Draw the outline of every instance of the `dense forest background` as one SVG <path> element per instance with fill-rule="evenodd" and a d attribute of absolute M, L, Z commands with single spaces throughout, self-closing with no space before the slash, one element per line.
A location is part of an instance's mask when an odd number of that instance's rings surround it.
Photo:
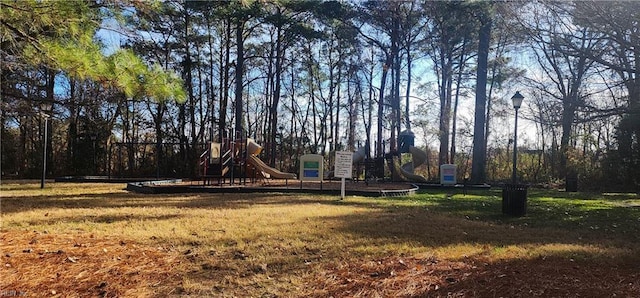
<path fill-rule="evenodd" d="M 43 147 L 47 146 L 47 176 L 82 175 L 108 175 L 114 177 L 197 177 L 199 157 L 208 143 L 244 133 L 265 147 L 261 159 L 286 171 L 296 172 L 297 156 L 307 153 L 329 155 L 333 151 L 365 147 L 371 159 L 398 150 L 397 136 L 412 130 L 419 145 L 430 156 L 425 166 L 415 169 L 430 180 L 437 180 L 439 164 L 456 163 L 460 179 L 468 178 L 477 183 L 508 181 L 511 176 L 514 109 L 509 100 L 516 90 L 526 97 L 518 116 L 532 125 L 533 137 L 518 139 L 518 175 L 524 183 L 559 184 L 568 176 L 580 178 L 585 189 L 639 190 L 640 180 L 640 2 L 562 1 L 275 1 L 70 1 L 1 0 L 2 178 L 37 178 L 42 173 Z"/>

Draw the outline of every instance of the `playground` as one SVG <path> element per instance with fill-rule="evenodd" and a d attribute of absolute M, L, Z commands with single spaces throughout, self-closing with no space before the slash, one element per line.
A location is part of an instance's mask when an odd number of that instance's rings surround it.
<path fill-rule="evenodd" d="M 2 183 L 1 277 L 0 286 L 2 293 L 42 297 L 130 296 L 143 297 L 174 296 L 258 297 L 460 297 L 547 297 L 552 296 L 637 297 L 640 292 L 640 229 L 640 199 L 634 194 L 604 194 L 570 193 L 552 190 L 532 190 L 529 194 L 529 209 L 526 217 L 504 216 L 500 211 L 499 191 L 488 189 L 469 190 L 466 194 L 459 189 L 421 190 L 413 196 L 380 198 L 350 196 L 343 200 L 334 195 L 287 193 L 232 193 L 144 194 L 125 191 L 125 183 L 50 183 L 46 190 L 39 189 L 37 182 Z"/>
<path fill-rule="evenodd" d="M 427 153 L 413 145 L 413 133 L 407 132 L 399 140 L 400 150 L 395 153 L 389 153 L 380 158 L 371 158 L 363 146 L 351 151 L 331 151 L 327 155 L 307 154 L 291 158 L 296 161 L 298 172 L 287 172 L 269 165 L 260 158 L 263 147 L 250 138 L 244 137 L 208 143 L 206 150 L 200 155 L 198 177 L 194 179 L 159 179 L 147 181 L 136 181 L 128 184 L 127 189 L 134 192 L 151 193 L 188 193 L 209 192 L 213 193 L 277 191 L 291 193 L 307 193 L 373 196 L 401 196 L 412 195 L 420 188 L 460 188 L 465 190 L 469 188 L 489 188 L 489 185 L 467 185 L 466 181 L 457 183 L 456 165 L 441 165 L 440 182 L 434 182 L 414 172 L 428 159 Z"/>

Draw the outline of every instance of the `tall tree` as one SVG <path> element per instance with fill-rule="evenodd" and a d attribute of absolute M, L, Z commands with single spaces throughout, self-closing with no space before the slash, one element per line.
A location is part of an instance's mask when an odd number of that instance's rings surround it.
<path fill-rule="evenodd" d="M 121 19 L 127 9 L 123 6 L 136 4 L 136 11 L 142 11 L 150 7 L 143 3 L 114 2 L 60 1 L 45 1 L 1 1 L 0 6 L 3 13 L 0 28 L 2 38 L 1 57 L 3 99 L 5 95 L 14 96 L 24 91 L 11 87 L 4 74 L 27 71 L 31 69 L 48 69 L 49 95 L 42 97 L 27 97 L 22 100 L 31 101 L 28 105 L 37 106 L 39 102 L 48 101 L 55 104 L 54 111 L 61 111 L 59 105 L 72 105 L 74 102 L 67 102 L 54 96 L 58 89 L 54 86 L 64 81 L 66 77 L 72 78 L 70 85 L 70 96 L 77 96 L 74 81 L 91 81 L 96 82 L 97 89 L 107 90 L 111 87 L 119 90 L 128 97 L 144 96 L 161 100 L 174 99 L 178 101 L 184 100 L 185 96 L 181 81 L 174 73 L 166 71 L 159 67 L 145 63 L 129 49 L 123 49 L 104 51 L 96 35 L 103 20 L 108 18 Z M 68 144 L 75 142 L 77 118 L 71 119 Z M 68 109 L 78 115 L 79 110 L 71 107 Z"/>
<path fill-rule="evenodd" d="M 440 148 L 438 160 L 439 164 L 453 163 L 449 154 L 449 147 L 451 134 L 452 114 L 453 85 L 455 72 L 460 70 L 464 65 L 460 63 L 456 65 L 461 55 L 466 55 L 465 39 L 466 33 L 475 30 L 475 23 L 470 20 L 470 6 L 461 2 L 430 2 L 425 4 L 427 13 L 431 22 L 428 28 L 430 40 L 428 42 L 429 52 L 434 66 L 434 70 L 437 75 L 440 104 L 439 125 L 439 134 Z"/>
<path fill-rule="evenodd" d="M 619 1 L 612 5 L 606 2 L 594 1 L 583 1 L 579 3 L 574 3 L 569 11 L 578 25 L 585 27 L 596 34 L 598 38 L 604 41 L 605 47 L 604 51 L 594 51 L 588 48 L 584 49 L 568 44 L 576 55 L 584 55 L 609 69 L 616 75 L 627 91 L 627 108 L 619 124 L 617 134 L 618 149 L 620 156 L 624 161 L 621 171 L 615 171 L 622 174 L 620 179 L 627 185 L 635 185 L 636 189 L 640 189 L 640 147 L 640 76 L 638 75 L 640 67 L 640 9 L 640 2 L 634 1 Z"/>
<path fill-rule="evenodd" d="M 391 2 L 365 1 L 359 9 L 360 12 L 358 30 L 361 37 L 365 39 L 367 43 L 376 47 L 380 54 L 379 60 L 382 64 L 382 72 L 380 78 L 379 91 L 377 107 L 377 132 L 376 157 L 380 157 L 384 156 L 384 144 L 383 129 L 385 117 L 385 107 L 388 106 L 392 108 L 391 115 L 389 121 L 396 122 L 396 114 L 394 110 L 395 106 L 394 102 L 399 99 L 394 97 L 393 87 L 390 95 L 385 95 L 387 86 L 387 79 L 389 74 L 389 70 L 395 70 L 394 62 L 400 61 L 395 59 L 394 53 L 398 54 L 400 49 L 397 45 L 399 37 L 399 23 L 398 8 L 399 2 Z M 396 146 L 393 137 L 390 141 L 392 146 Z M 395 135 L 395 125 L 393 125 L 392 134 Z"/>
<path fill-rule="evenodd" d="M 302 41 L 309 41 L 322 35 L 313 26 L 315 20 L 320 19 L 330 19 L 337 15 L 341 15 L 342 8 L 334 3 L 326 3 L 310 1 L 280 1 L 272 3 L 264 9 L 267 10 L 263 20 L 266 24 L 273 26 L 275 33 L 273 42 L 274 52 L 274 70 L 273 74 L 274 84 L 273 93 L 271 99 L 268 139 L 267 143 L 271 144 L 271 148 L 269 148 L 270 162 L 273 166 L 275 164 L 276 150 L 276 137 L 278 133 L 278 124 L 281 94 L 285 60 L 287 53 L 292 46 Z"/>
<path fill-rule="evenodd" d="M 476 89 L 475 109 L 474 118 L 473 151 L 471 182 L 478 184 L 486 182 L 486 153 L 485 132 L 487 93 L 488 54 L 489 54 L 490 46 L 492 24 L 491 7 L 481 7 L 478 13 L 478 17 L 480 22 L 477 64 Z"/>
<path fill-rule="evenodd" d="M 558 172 L 562 178 L 567 174 L 568 161 L 573 129 L 576 121 L 576 113 L 580 108 L 585 106 L 585 93 L 581 92 L 585 83 L 592 71 L 595 61 L 584 55 L 572 55 L 568 52 L 575 48 L 580 51 L 597 52 L 602 51 L 602 44 L 599 39 L 583 27 L 577 27 L 570 24 L 568 16 L 559 9 L 562 5 L 549 4 L 552 6 L 544 6 L 535 11 L 533 28 L 529 30 L 529 36 L 533 42 L 532 47 L 542 70 L 555 88 L 541 82 L 537 82 L 538 89 L 552 98 L 557 98 L 561 103 L 561 114 L 560 121 L 561 125 L 560 158 Z"/>

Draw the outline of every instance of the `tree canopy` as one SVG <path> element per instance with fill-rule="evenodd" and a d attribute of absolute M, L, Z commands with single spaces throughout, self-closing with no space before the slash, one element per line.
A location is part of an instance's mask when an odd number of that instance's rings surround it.
<path fill-rule="evenodd" d="M 105 56 L 103 48 L 95 36 L 109 10 L 118 8 L 114 6 L 102 6 L 97 2 L 79 0 L 61 1 L 48 1 L 26 0 L 24 1 L 2 1 L 2 27 L 1 25 L 3 67 L 6 71 L 10 71 L 28 67 L 38 67 L 43 66 L 64 72 L 71 77 L 83 80 L 88 78 L 104 85 L 117 88 L 130 97 L 144 96 L 161 100 L 171 99 L 181 101 L 185 100 L 185 95 L 181 80 L 173 73 L 162 70 L 160 67 L 146 64 L 131 49 L 119 49 Z"/>

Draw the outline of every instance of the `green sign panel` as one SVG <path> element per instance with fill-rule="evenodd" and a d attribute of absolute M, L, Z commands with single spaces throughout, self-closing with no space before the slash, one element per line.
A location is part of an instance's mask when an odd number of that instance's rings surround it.
<path fill-rule="evenodd" d="M 314 168 L 315 169 L 319 168 L 319 162 L 317 161 L 304 161 L 304 163 L 303 167 L 306 169 Z"/>

